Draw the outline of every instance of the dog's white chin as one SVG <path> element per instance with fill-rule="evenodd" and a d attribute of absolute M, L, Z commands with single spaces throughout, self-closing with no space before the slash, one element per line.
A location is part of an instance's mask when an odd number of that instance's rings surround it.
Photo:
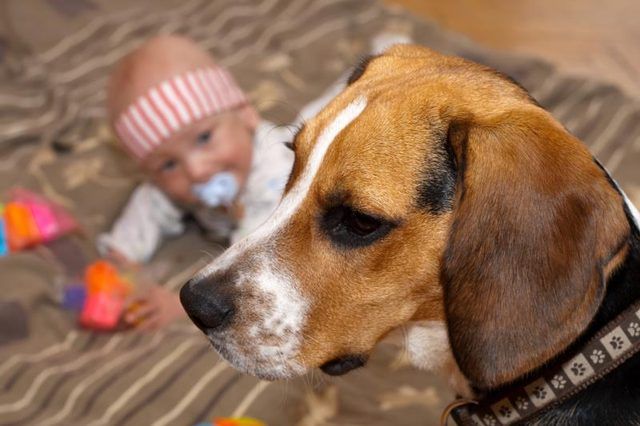
<path fill-rule="evenodd" d="M 292 365 L 283 365 L 275 367 L 261 367 L 260 365 L 256 365 L 246 370 L 242 370 L 234 365 L 237 369 L 246 374 L 254 376 L 262 380 L 272 381 L 292 379 L 304 375 L 307 371 L 297 363 Z"/>
<path fill-rule="evenodd" d="M 218 352 L 224 358 L 236 369 L 243 373 L 254 376 L 262 380 L 272 381 L 290 379 L 303 375 L 308 371 L 299 364 L 294 362 L 288 362 L 277 365 L 267 361 L 262 362 L 253 360 L 248 360 L 245 358 L 232 356 L 228 357 Z"/>
<path fill-rule="evenodd" d="M 217 339 L 209 337 L 209 340 L 217 353 L 236 369 L 243 373 L 254 376 L 260 379 L 271 381 L 294 378 L 305 374 L 307 371 L 297 360 L 285 357 L 277 348 L 273 348 L 272 356 L 254 356 L 255 353 L 250 356 L 237 349 L 233 343 L 222 343 Z"/>

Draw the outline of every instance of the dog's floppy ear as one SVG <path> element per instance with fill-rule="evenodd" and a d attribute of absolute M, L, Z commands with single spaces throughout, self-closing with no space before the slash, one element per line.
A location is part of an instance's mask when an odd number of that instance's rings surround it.
<path fill-rule="evenodd" d="M 485 122 L 474 122 L 475 118 L 454 120 L 449 129 L 449 142 L 457 160 L 458 183 L 451 230 L 443 261 L 442 277 L 449 334 L 453 351 L 460 368 L 475 387 L 487 390 L 510 381 L 542 364 L 563 349 L 584 330 L 595 313 L 605 293 L 604 269 L 626 240 L 630 227 L 624 216 L 621 196 L 614 190 L 585 147 L 541 109 L 532 106 L 526 110 L 510 112 Z"/>

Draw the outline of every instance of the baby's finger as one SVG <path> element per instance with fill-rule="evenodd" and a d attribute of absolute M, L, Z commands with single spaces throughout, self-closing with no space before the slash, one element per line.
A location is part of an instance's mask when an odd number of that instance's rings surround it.
<path fill-rule="evenodd" d="M 137 304 L 131 305 L 126 309 L 124 317 L 125 321 L 130 324 L 134 324 L 137 322 L 141 321 L 146 317 L 150 316 L 155 310 L 153 306 L 149 304 Z"/>
<path fill-rule="evenodd" d="M 132 308 L 139 304 L 144 304 L 146 299 L 146 298 L 138 294 L 128 295 L 124 300 L 123 305 L 127 310 Z"/>
<path fill-rule="evenodd" d="M 136 325 L 136 329 L 141 330 L 139 331 L 149 332 L 157 330 L 160 328 L 160 317 L 157 315 L 153 315 L 143 319 L 140 323 Z"/>

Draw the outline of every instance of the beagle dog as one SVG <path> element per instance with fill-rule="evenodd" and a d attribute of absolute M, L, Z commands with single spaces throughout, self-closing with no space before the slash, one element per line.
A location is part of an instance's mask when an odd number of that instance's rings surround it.
<path fill-rule="evenodd" d="M 445 56 L 420 46 L 398 45 L 364 61 L 349 78 L 347 88 L 297 133 L 291 145 L 296 157 L 282 202 L 266 223 L 197 273 L 181 290 L 181 300 L 191 319 L 208 337 L 216 350 L 239 370 L 269 380 L 289 378 L 318 367 L 334 376 L 364 365 L 370 352 L 382 339 L 402 328 L 410 358 L 417 367 L 446 371 L 459 394 L 468 396 L 487 393 L 518 381 L 563 357 L 575 343 L 587 338 L 634 301 L 640 299 L 640 215 L 584 145 L 535 102 L 522 87 L 497 71 L 460 58 Z M 571 424 L 629 424 L 640 421 L 640 358 L 636 356 L 581 394 L 547 413 L 541 424 L 552 424 L 573 415 Z M 605 411 L 624 419 L 623 423 L 603 421 Z"/>

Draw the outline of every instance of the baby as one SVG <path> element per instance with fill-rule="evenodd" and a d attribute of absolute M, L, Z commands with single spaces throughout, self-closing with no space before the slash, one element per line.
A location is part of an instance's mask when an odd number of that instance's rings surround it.
<path fill-rule="evenodd" d="M 162 36 L 150 40 L 121 60 L 110 76 L 108 87 L 108 113 L 110 122 L 121 144 L 135 160 L 147 178 L 133 193 L 127 205 L 109 233 L 98 236 L 98 249 L 104 255 L 124 263 L 143 263 L 148 261 L 166 237 L 180 234 L 184 229 L 183 218 L 188 215 L 192 216 L 205 232 L 217 240 L 237 240 L 256 228 L 275 208 L 280 198 L 293 162 L 293 154 L 282 143 L 291 140 L 291 131 L 262 120 L 229 73 L 189 39 L 176 36 Z M 125 316 L 125 321 L 146 329 L 159 328 L 184 315 L 177 295 L 158 286 L 154 286 L 132 302 L 140 307 Z"/>

